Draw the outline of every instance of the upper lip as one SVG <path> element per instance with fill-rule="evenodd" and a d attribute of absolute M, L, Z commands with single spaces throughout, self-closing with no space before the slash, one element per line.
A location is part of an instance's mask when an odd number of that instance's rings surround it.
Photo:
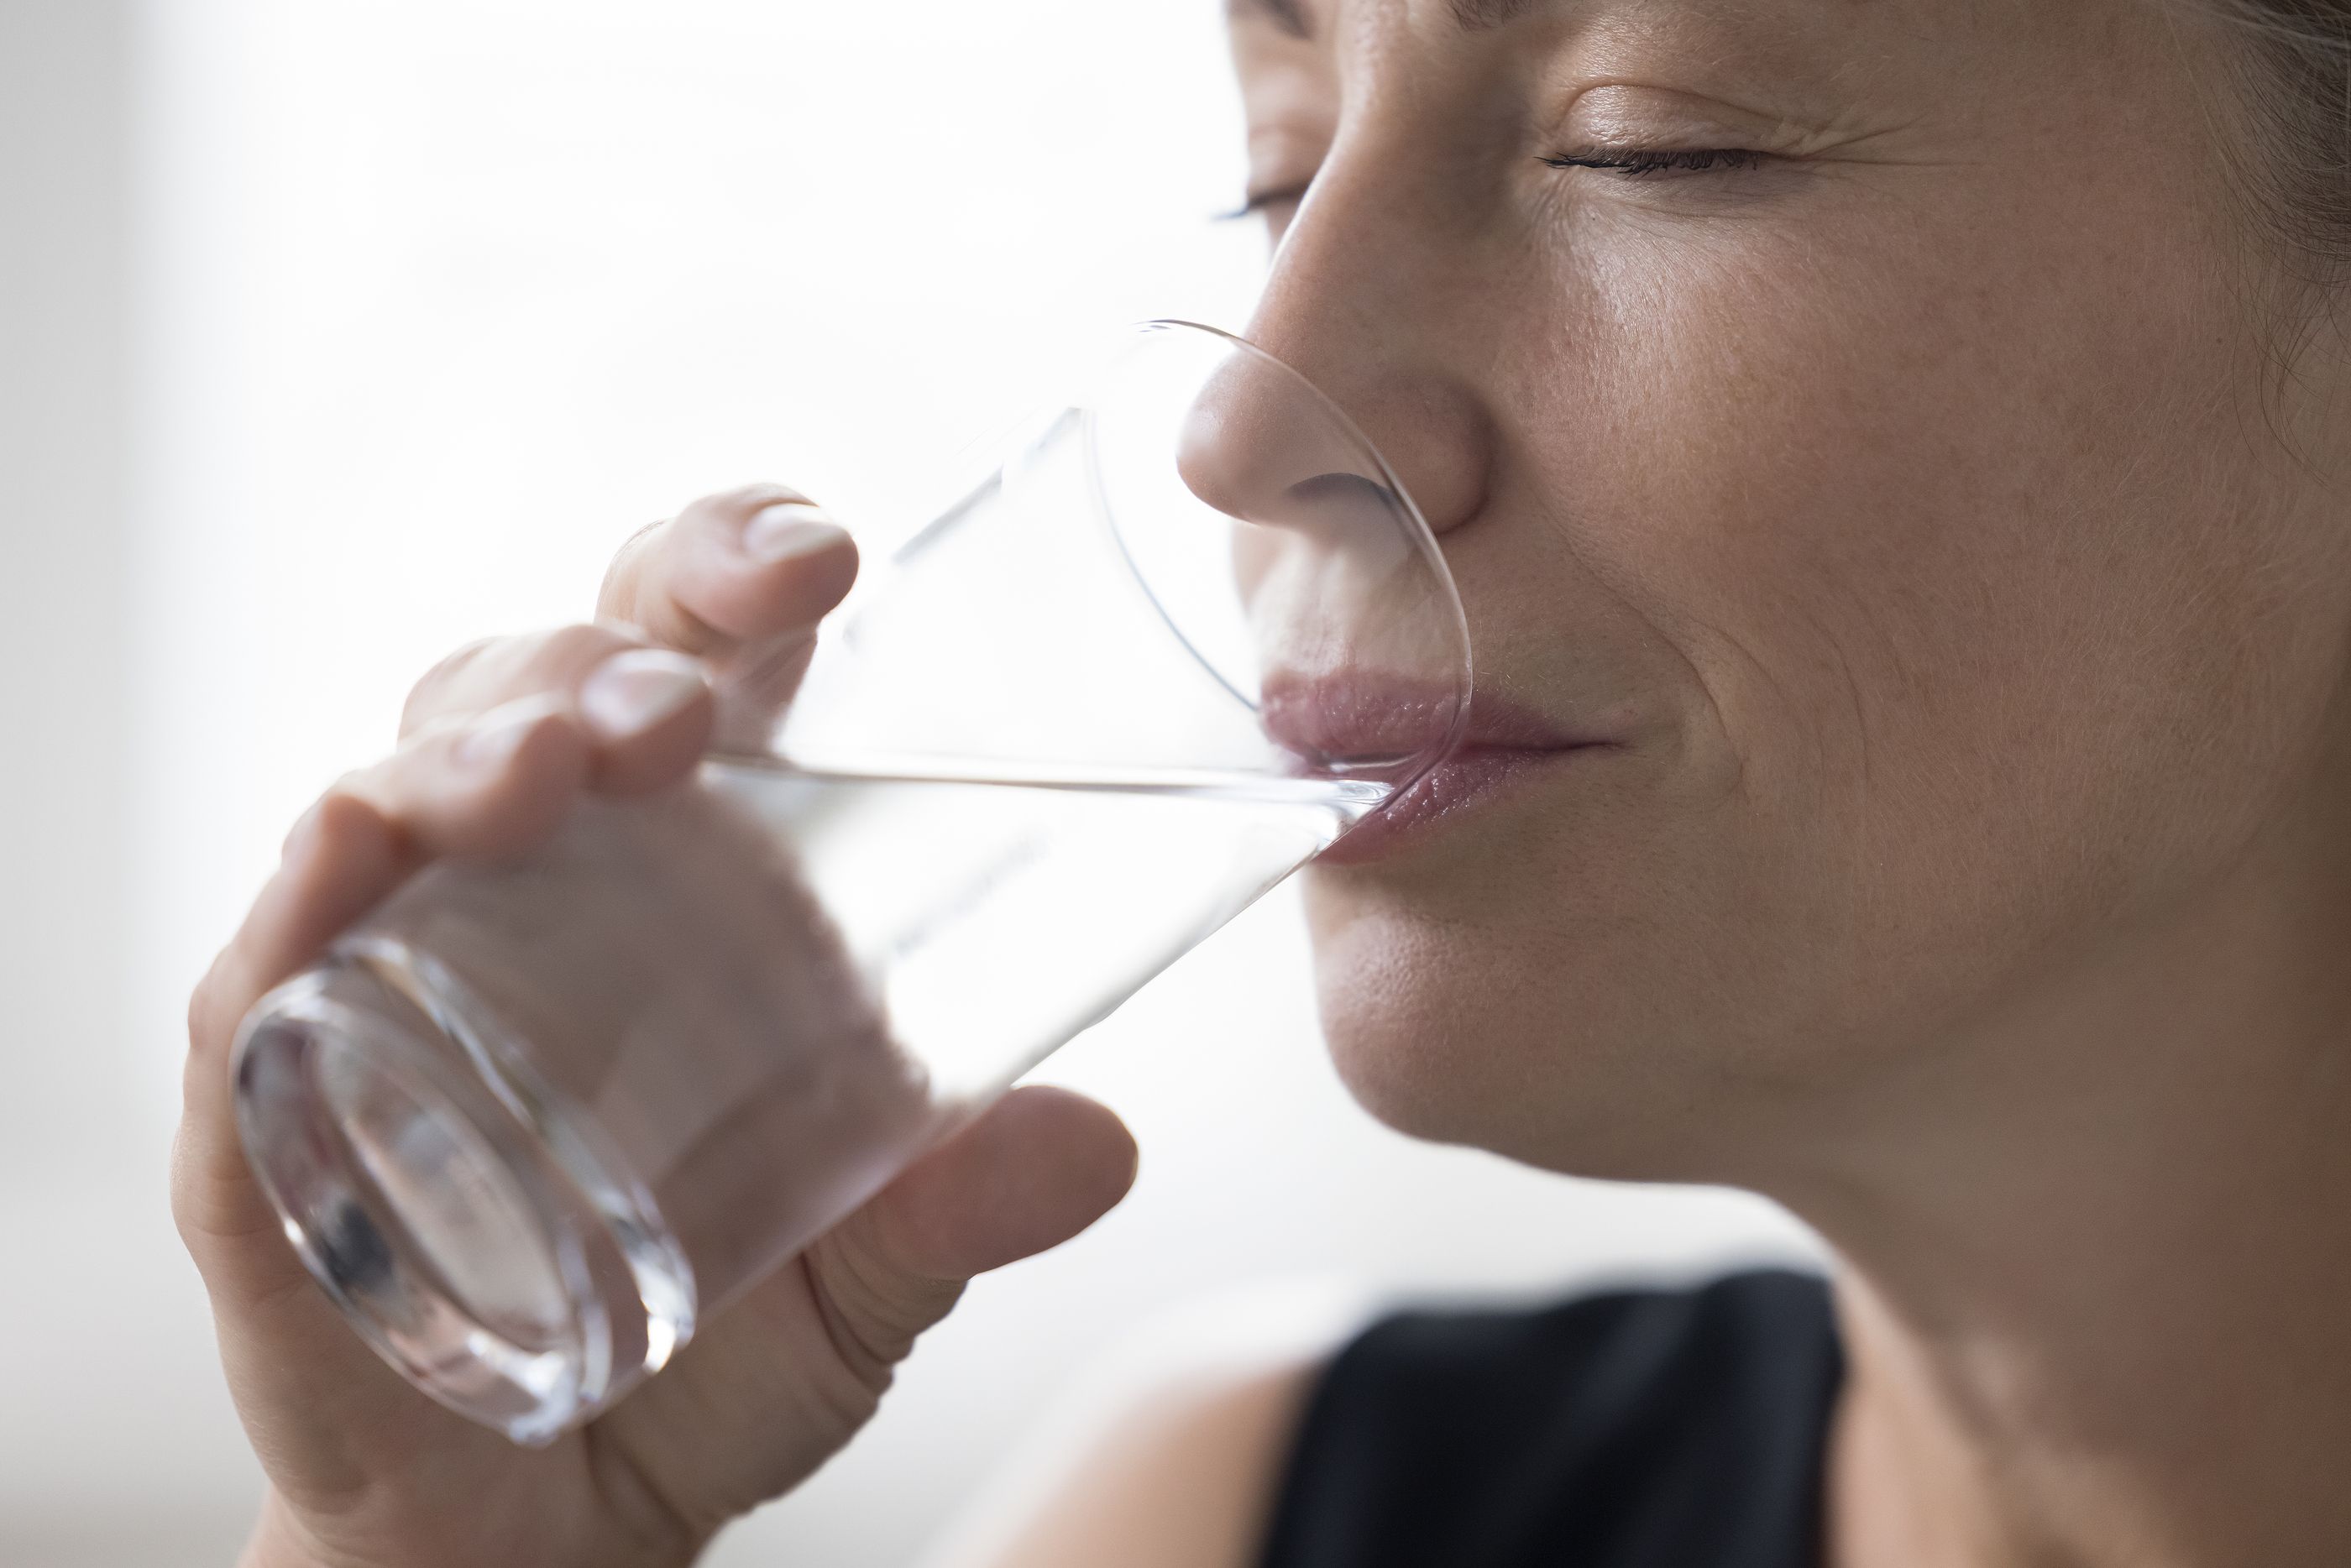
<path fill-rule="evenodd" d="M 1461 692 L 1451 685 L 1362 673 L 1304 679 L 1269 678 L 1261 693 L 1260 711 L 1267 732 L 1282 745 L 1319 761 L 1359 769 L 1423 758 L 1451 739 L 1459 751 L 1553 752 L 1610 742 L 1611 737 L 1577 731 L 1482 688 L 1470 694 L 1464 723 Z"/>

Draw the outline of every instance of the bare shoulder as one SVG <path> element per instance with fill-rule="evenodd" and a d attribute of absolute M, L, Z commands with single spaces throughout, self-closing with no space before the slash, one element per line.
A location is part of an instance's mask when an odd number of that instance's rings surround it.
<path fill-rule="evenodd" d="M 1312 1369 L 1309 1365 L 1260 1369 L 1252 1375 L 1202 1378 L 1183 1388 L 1168 1388 L 1066 1458 L 1056 1486 L 1030 1495 L 1016 1515 L 1001 1518 L 985 1550 L 940 1560 L 939 1568 L 1249 1568 L 1262 1532 L 1286 1439 Z"/>
<path fill-rule="evenodd" d="M 1353 1292 L 1317 1288 L 1249 1292 L 1194 1304 L 1138 1334 L 1085 1379 L 1070 1404 L 998 1475 L 929 1558 L 924 1568 L 1251 1568 L 1298 1420 L 1322 1366 L 1352 1330 L 1368 1316 L 1368 1303 Z"/>

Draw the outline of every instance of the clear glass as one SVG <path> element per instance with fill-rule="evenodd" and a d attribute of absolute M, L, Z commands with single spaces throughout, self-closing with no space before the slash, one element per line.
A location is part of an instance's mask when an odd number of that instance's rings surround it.
<path fill-rule="evenodd" d="M 517 863 L 432 867 L 245 1021 L 235 1067 L 239 1126 L 253 1165 L 314 1276 L 383 1356 L 435 1399 L 529 1444 L 589 1417 L 662 1366 L 713 1313 L 833 1224 L 1012 1082 L 1447 754 L 1466 717 L 1471 675 L 1463 613 L 1436 543 L 1394 475 L 1342 412 L 1293 371 L 1232 337 L 1165 321 L 1143 327 L 1085 392 L 1035 423 L 987 478 L 878 566 L 824 629 L 806 667 L 721 670 L 719 741 L 695 778 L 649 801 L 584 801 L 549 845 Z"/>

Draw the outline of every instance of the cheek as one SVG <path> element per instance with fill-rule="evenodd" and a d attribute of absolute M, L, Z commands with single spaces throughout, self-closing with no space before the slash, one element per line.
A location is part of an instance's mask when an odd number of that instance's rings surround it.
<path fill-rule="evenodd" d="M 1862 962 L 1880 962 L 1889 943 L 1983 954 L 2205 869 L 2247 835 L 2283 744 L 2314 726 L 2326 670 L 2272 635 L 2295 619 L 2278 567 L 2287 550 L 2248 435 L 2249 341 L 2191 213 L 2112 213 L 2104 227 L 2137 242 L 2101 244 L 2099 215 L 2063 222 L 2064 192 L 1979 193 L 1969 222 L 1824 225 L 1862 244 L 1776 245 L 1766 229 L 1708 253 L 1657 254 L 1610 298 L 1602 354 L 1583 358 L 1581 392 L 1625 419 L 1544 482 L 1572 496 L 1587 553 L 1610 562 L 1644 617 L 1686 656 L 1764 827 L 1792 850 L 1786 875 Z"/>
<path fill-rule="evenodd" d="M 1640 667 L 1667 687 L 1677 733 L 1608 786 L 1531 795 L 1450 847 L 1445 865 L 1321 876 L 1311 886 L 1326 1021 L 1338 1065 L 1372 1111 L 1408 1130 L 1604 1175 L 1691 1174 L 1692 1127 L 1725 1131 L 1724 1106 L 1784 1104 L 1790 1090 L 1919 1043 L 2077 941 L 2217 872 L 2314 750 L 2339 652 L 2331 607 L 2344 563 L 2311 558 L 2311 519 L 2290 517 L 2260 416 L 2236 395 L 2257 373 L 2234 301 L 2193 243 L 2017 253 L 1968 241 L 1969 234 L 2073 234 L 2051 213 L 1984 213 L 1938 234 L 1925 218 L 1823 264 L 1817 242 L 1660 258 L 1567 330 L 1521 333 L 1497 362 L 1519 463 L 1508 510 L 1530 577 L 1563 545 L 1579 577 L 1544 590 L 1597 630 L 1562 668 Z"/>
<path fill-rule="evenodd" d="M 1355 1096 L 1380 1119 L 1415 1136 L 1478 1145 L 1536 1165 L 1619 1179 L 1731 1179 L 1729 1168 L 1699 1173 L 1689 1164 L 1695 1112 L 1738 1097 L 1778 1041 L 1791 1037 L 1789 988 L 1759 962 L 1757 934 L 1788 936 L 1762 899 L 1774 882 L 1750 833 L 1737 831 L 1719 781 L 1668 743 L 1574 771 L 1485 804 L 1478 828 L 1398 861 L 1310 869 L 1304 881 L 1324 1031 L 1335 1065 Z"/>

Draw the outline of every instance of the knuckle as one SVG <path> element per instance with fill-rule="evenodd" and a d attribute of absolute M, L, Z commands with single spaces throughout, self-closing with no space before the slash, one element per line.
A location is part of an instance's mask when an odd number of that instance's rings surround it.
<path fill-rule="evenodd" d="M 485 639 L 452 656 L 417 684 L 403 711 L 402 732 L 404 738 L 435 732 L 508 701 L 545 693 L 562 694 L 595 664 L 622 649 L 640 645 L 643 639 L 622 623 L 580 622 L 528 633 Z"/>
<path fill-rule="evenodd" d="M 811 1253 L 825 1327 L 840 1358 L 870 1382 L 886 1386 L 892 1367 L 904 1359 L 922 1333 L 940 1321 L 961 1296 L 965 1282 L 918 1275 L 893 1264 L 881 1253 L 867 1216 L 861 1215 L 818 1244 Z"/>
<path fill-rule="evenodd" d="M 544 697 L 559 701 L 588 670 L 611 653 L 634 643 L 621 625 L 582 621 L 509 639 L 493 664 L 482 671 L 467 708 L 475 713 L 519 700 Z"/>
<path fill-rule="evenodd" d="M 894 1378 L 894 1369 L 887 1365 L 873 1372 L 839 1357 L 831 1366 L 820 1366 L 804 1373 L 799 1387 L 819 1420 L 835 1435 L 835 1441 L 844 1441 L 872 1420 Z"/>
<path fill-rule="evenodd" d="M 315 859 L 325 866 L 388 854 L 396 861 L 406 861 L 413 853 L 396 809 L 402 753 L 383 761 L 344 774 L 321 795 L 312 809 L 310 828 Z"/>
<path fill-rule="evenodd" d="M 206 1236 L 194 1188 L 196 1179 L 187 1168 L 192 1158 L 185 1149 L 185 1129 L 175 1136 L 168 1179 L 168 1201 L 174 1228 L 183 1246 L 197 1263 L 200 1272 L 204 1270 Z"/>
<path fill-rule="evenodd" d="M 221 1032 L 216 1023 L 223 1012 L 221 994 L 223 987 L 222 972 L 226 954 L 225 950 L 211 965 L 192 989 L 187 1007 L 186 1023 L 190 1050 L 196 1054 L 209 1054 L 219 1042 Z"/>
<path fill-rule="evenodd" d="M 496 637 L 485 637 L 461 646 L 436 662 L 413 684 L 403 705 L 401 728 L 403 733 L 415 727 L 444 704 L 447 691 L 488 652 L 506 639 Z"/>
<path fill-rule="evenodd" d="M 445 680 L 451 679 L 470 666 L 486 653 L 500 645 L 506 639 L 497 636 L 485 636 L 472 640 L 453 650 L 435 663 L 418 684 L 422 686 L 436 680 Z"/>
<path fill-rule="evenodd" d="M 329 848 L 349 844 L 358 834 L 376 832 L 382 825 L 385 816 L 372 794 L 381 778 L 382 763 L 374 768 L 356 770 L 323 794 L 318 804 L 315 830 Z"/>
<path fill-rule="evenodd" d="M 674 528 L 671 521 L 664 518 L 640 528 L 621 544 L 609 564 L 599 589 L 598 602 L 600 614 L 625 616 L 632 609 L 646 561 L 657 556 Z"/>
<path fill-rule="evenodd" d="M 392 759 L 386 759 L 343 773 L 322 793 L 311 809 L 309 832 L 319 843 L 330 848 L 343 825 L 342 820 L 353 804 L 370 800 L 381 793 Z"/>
<path fill-rule="evenodd" d="M 541 641 L 530 664 L 535 673 L 542 677 L 575 672 L 633 643 L 633 639 L 617 625 L 606 623 L 574 623 L 541 634 Z"/>

